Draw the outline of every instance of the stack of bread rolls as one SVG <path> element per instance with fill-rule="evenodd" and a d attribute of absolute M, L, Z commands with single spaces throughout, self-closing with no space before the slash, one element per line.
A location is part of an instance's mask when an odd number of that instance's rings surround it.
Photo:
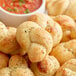
<path fill-rule="evenodd" d="M 11 59 L 10 57 L 8 67 L 0 69 L 0 76 L 19 76 L 17 75 L 22 76 L 34 76 L 33 71 L 32 73 L 31 69 L 29 69 L 27 64 L 24 58 L 18 55 L 13 55 L 15 56 L 11 56 Z"/>
<path fill-rule="evenodd" d="M 60 15 L 63 14 L 67 15 L 71 17 L 75 20 L 76 20 L 76 0 L 46 0 L 46 8 L 49 15 L 54 16 Z"/>
<path fill-rule="evenodd" d="M 39 13 L 34 15 L 33 15 L 28 18 L 28 21 L 26 21 L 18 26 L 17 28 L 11 27 L 6 27 L 1 21 L 0 24 L 0 76 L 76 76 L 76 26 L 75 22 L 71 17 L 64 15 L 53 16 L 49 16 L 45 14 L 41 14 Z M 47 0 L 48 3 L 49 0 Z"/>

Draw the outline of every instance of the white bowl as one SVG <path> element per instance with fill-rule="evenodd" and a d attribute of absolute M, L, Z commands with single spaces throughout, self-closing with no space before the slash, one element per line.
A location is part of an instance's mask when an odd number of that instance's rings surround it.
<path fill-rule="evenodd" d="M 41 4 L 40 8 L 33 12 L 28 14 L 14 14 L 7 11 L 0 7 L 0 21 L 4 22 L 7 26 L 12 26 L 16 27 L 17 26 L 28 19 L 28 17 L 37 13 L 44 13 L 45 11 L 45 0 L 42 0 L 42 6 Z"/>

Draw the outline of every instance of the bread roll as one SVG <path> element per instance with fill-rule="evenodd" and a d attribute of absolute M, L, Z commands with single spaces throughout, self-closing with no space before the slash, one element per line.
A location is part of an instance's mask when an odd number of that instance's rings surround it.
<path fill-rule="evenodd" d="M 43 59 L 45 60 L 41 60 L 43 61 L 37 63 L 33 63 L 31 66 L 31 68 L 35 74 L 35 76 L 54 76 L 57 70 L 59 69 L 60 65 L 56 58 L 52 56 L 47 56 Z"/>
<path fill-rule="evenodd" d="M 9 68 L 4 68 L 0 69 L 0 76 L 34 76 L 33 72 L 28 68 L 20 67 L 13 67 Z"/>
<path fill-rule="evenodd" d="M 70 41 L 63 43 L 62 43 L 58 45 L 54 48 L 53 47 L 53 52 L 52 50 L 51 55 L 55 56 L 57 58 L 61 65 L 65 63 L 67 61 L 71 59 L 76 58 L 76 40 L 70 40 Z"/>
<path fill-rule="evenodd" d="M 62 30 L 59 24 L 52 20 L 48 15 L 44 14 L 36 14 L 34 15 L 29 17 L 29 20 L 37 23 L 38 25 L 39 23 L 39 27 L 40 26 L 50 33 L 51 36 L 52 34 L 53 42 L 53 46 L 55 46 L 60 43 L 60 42 L 62 38 Z"/>
<path fill-rule="evenodd" d="M 14 54 L 18 53 L 20 49 L 20 47 L 18 43 L 17 44 L 16 35 L 16 28 L 12 27 L 6 27 L 1 21 L 0 23 L 0 51 L 7 54 L 10 54 L 14 52 Z"/>
<path fill-rule="evenodd" d="M 34 76 L 33 71 L 32 73 L 31 69 L 28 68 L 26 61 L 22 56 L 18 55 L 15 55 L 11 57 L 9 61 L 9 66 L 4 68 L 0 69 L 0 76 Z"/>
<path fill-rule="evenodd" d="M 63 14 L 67 15 L 71 17 L 75 20 L 76 20 L 76 0 L 46 0 L 46 7 L 49 15 L 54 16 L 60 15 Z"/>
<path fill-rule="evenodd" d="M 47 0 L 49 1 L 45 0 L 48 1 L 46 3 L 46 7 L 49 15 L 56 16 L 64 13 L 65 11 L 65 9 L 66 11 L 69 5 L 69 0 Z"/>
<path fill-rule="evenodd" d="M 59 23 L 62 28 L 63 32 L 63 35 L 62 42 L 68 41 L 74 38 L 71 37 L 72 30 L 75 28 L 76 28 L 75 22 L 74 21 L 71 17 L 64 15 L 59 15 L 55 17 L 52 18 L 58 23 Z"/>
<path fill-rule="evenodd" d="M 57 72 L 55 76 L 76 76 L 76 59 L 72 59 L 66 62 L 64 62 L 66 63 L 62 65 Z"/>
<path fill-rule="evenodd" d="M 38 62 L 43 60 L 43 58 L 47 55 L 45 54 L 49 54 L 51 52 L 53 45 L 53 41 L 51 36 L 48 32 L 43 29 L 37 24 L 33 22 L 29 21 L 27 21 L 23 23 L 17 28 L 17 35 L 16 33 L 17 40 L 20 45 L 23 49 L 25 51 L 22 51 L 23 55 L 26 53 L 28 53 L 29 58 L 31 62 Z"/>

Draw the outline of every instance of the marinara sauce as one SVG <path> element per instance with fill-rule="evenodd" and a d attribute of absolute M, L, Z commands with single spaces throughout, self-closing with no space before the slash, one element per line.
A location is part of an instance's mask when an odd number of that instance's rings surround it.
<path fill-rule="evenodd" d="M 41 6 L 42 2 L 42 0 L 2 0 L 2 2 L 1 7 L 7 11 L 12 13 L 19 14 L 26 14 L 32 12 L 36 10 Z"/>

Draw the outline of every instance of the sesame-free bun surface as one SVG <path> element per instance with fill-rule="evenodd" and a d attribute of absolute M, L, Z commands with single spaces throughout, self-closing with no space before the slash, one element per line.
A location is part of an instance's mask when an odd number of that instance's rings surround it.
<path fill-rule="evenodd" d="M 49 15 L 54 16 L 60 15 L 63 14 L 64 16 L 64 14 L 69 16 L 75 20 L 76 20 L 76 0 L 46 0 L 46 8 Z"/>
<path fill-rule="evenodd" d="M 46 0 L 47 2 L 46 3 L 46 7 L 49 15 L 56 16 L 62 14 L 63 14 L 63 11 L 64 13 L 67 8 L 69 4 L 69 0 Z"/>
<path fill-rule="evenodd" d="M 67 42 L 61 43 L 54 48 L 53 47 L 53 52 L 52 50 L 51 55 L 55 56 L 57 58 L 61 65 L 65 63 L 67 61 L 71 59 L 76 58 L 76 38 L 75 40 L 71 40 Z"/>
<path fill-rule="evenodd" d="M 3 67 L 5 68 L 0 69 L 0 76 L 34 76 L 34 75 L 30 68 L 29 69 L 25 59 L 23 59 L 25 58 L 19 55 L 14 55 L 12 56 L 11 57 L 9 61 L 8 67 Z"/>
<path fill-rule="evenodd" d="M 52 18 L 55 20 L 59 25 L 60 23 L 61 29 L 62 27 L 63 33 L 62 42 L 65 42 L 73 39 L 71 36 L 72 30 L 76 28 L 76 25 L 74 20 L 70 17 L 66 15 L 59 15 Z"/>
<path fill-rule="evenodd" d="M 52 34 L 53 42 L 53 46 L 55 46 L 60 43 L 60 42 L 62 38 L 62 30 L 59 24 L 54 21 L 51 17 L 45 14 L 38 14 L 40 13 L 36 14 L 32 16 L 30 16 L 28 20 L 35 22 L 38 24 L 39 24 L 39 26 L 43 28 L 50 33 L 51 36 Z"/>
<path fill-rule="evenodd" d="M 17 51 L 19 51 L 20 47 L 18 43 L 17 44 L 16 35 L 16 28 L 12 27 L 6 27 L 1 21 L 0 23 L 0 51 L 7 54 L 10 54 L 14 52 L 15 53 Z"/>
<path fill-rule="evenodd" d="M 55 76 L 76 76 L 76 59 L 72 59 L 66 62 L 64 62 L 66 63 L 62 65 L 58 70 Z"/>
<path fill-rule="evenodd" d="M 23 66 L 27 67 L 28 66 L 26 60 L 25 61 L 24 57 L 18 55 L 15 55 L 11 56 L 11 57 L 9 61 L 9 67 L 19 66 Z"/>
<path fill-rule="evenodd" d="M 27 22 L 22 23 L 17 29 L 16 37 L 18 42 L 23 49 L 25 51 L 22 51 L 22 53 L 23 55 L 27 53 L 31 62 L 38 62 L 43 60 L 43 58 L 47 55 L 45 54 L 49 54 L 51 52 L 53 45 L 53 41 L 51 35 L 37 24 L 35 22 L 29 21 L 25 21 Z"/>
<path fill-rule="evenodd" d="M 57 70 L 59 69 L 60 65 L 56 58 L 53 56 L 46 56 L 46 58 L 45 58 L 40 62 L 31 64 L 31 68 L 32 70 L 35 74 L 35 76 L 54 76 Z"/>

